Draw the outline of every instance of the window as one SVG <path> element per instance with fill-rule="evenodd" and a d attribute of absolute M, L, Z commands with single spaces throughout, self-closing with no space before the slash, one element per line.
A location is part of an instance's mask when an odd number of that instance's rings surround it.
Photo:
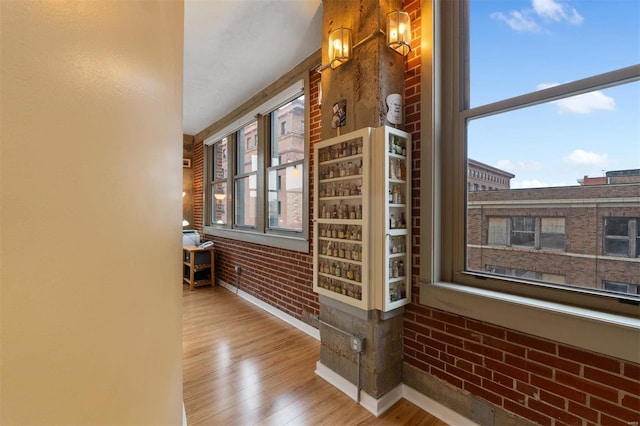
<path fill-rule="evenodd" d="M 516 217 L 507 218 L 499 217 L 488 217 L 488 245 L 501 246 L 508 246 L 547 250 L 565 250 L 565 218 L 561 217 Z"/>
<path fill-rule="evenodd" d="M 211 235 L 304 252 L 309 252 L 309 195 L 307 174 L 308 162 L 308 136 L 304 132 L 304 122 L 307 112 L 304 84 L 308 79 L 308 71 L 304 71 L 304 78 L 280 93 L 273 93 L 272 98 L 262 104 L 242 108 L 235 120 L 216 131 L 204 141 L 206 146 L 205 157 L 206 174 L 204 232 Z"/>
<path fill-rule="evenodd" d="M 434 100 L 423 105 L 421 162 L 420 235 L 420 304 L 615 357 L 637 360 L 637 347 L 628 343 L 637 339 L 638 295 L 606 292 L 601 281 L 640 284 L 640 263 L 634 258 L 614 259 L 627 278 L 605 277 L 607 266 L 595 263 L 602 257 L 603 216 L 629 216 L 629 209 L 639 207 L 620 193 L 633 194 L 630 199 L 637 200 L 638 184 L 615 188 L 619 198 L 572 198 L 569 192 L 577 189 L 576 180 L 586 175 L 599 176 L 614 164 L 619 169 L 638 169 L 629 165 L 629 148 L 637 160 L 640 146 L 637 129 L 631 128 L 640 112 L 640 72 L 638 15 L 640 3 L 627 1 L 555 0 L 552 6 L 559 15 L 542 18 L 534 9 L 535 3 L 480 0 L 422 2 L 422 39 L 433 43 L 433 54 L 422 52 L 422 95 Z M 491 225 L 487 217 L 505 218 L 535 215 L 539 217 L 565 217 L 566 253 L 516 249 L 516 259 L 506 257 L 507 247 L 486 247 L 498 256 L 491 260 L 475 255 L 484 241 L 497 242 L 511 231 L 502 231 L 499 219 Z M 472 158 L 509 173 L 498 173 L 506 188 L 489 192 L 466 191 L 466 167 Z M 487 270 L 487 266 L 545 271 L 539 283 Z M 563 268 L 572 263 L 586 265 L 595 272 L 583 287 L 571 274 L 565 275 Z M 573 8 L 590 24 L 570 27 L 573 34 L 566 33 L 566 16 L 574 16 Z M 575 174 L 569 181 L 559 180 L 555 172 L 562 169 Z M 541 234 L 560 234 L 556 226 L 546 226 Z M 473 233 L 473 227 L 495 227 L 496 231 Z M 586 107 L 594 97 L 610 104 L 607 110 L 598 102 Z M 596 46 L 602 43 L 612 46 L 625 45 L 614 51 Z M 609 314 L 629 327 L 613 326 Z M 544 89 L 537 81 L 560 84 Z M 516 32 L 518 22 L 532 32 Z M 541 120 L 535 113 L 544 109 L 546 114 Z M 601 135 L 599 143 L 585 143 Z M 622 20 L 610 19 L 613 10 Z"/>
<path fill-rule="evenodd" d="M 207 155 L 211 159 L 210 164 L 210 195 L 209 200 L 211 204 L 210 210 L 211 212 L 211 222 L 220 225 L 225 225 L 228 223 L 227 212 L 227 187 L 228 171 L 227 150 L 228 142 L 227 138 L 223 138 L 218 142 L 208 148 Z"/>
<path fill-rule="evenodd" d="M 488 245 L 508 246 L 508 240 L 507 236 L 508 232 L 508 223 L 507 218 L 502 218 L 490 217 L 488 224 Z"/>
<path fill-rule="evenodd" d="M 605 255 L 623 256 L 630 257 L 639 257 L 638 244 L 639 237 L 638 225 L 640 220 L 635 218 L 624 218 L 608 217 L 604 219 L 604 240 L 603 251 Z"/>
<path fill-rule="evenodd" d="M 270 140 L 270 161 L 268 169 L 268 206 L 269 228 L 273 230 L 278 229 L 302 232 L 303 224 L 303 213 L 304 195 L 303 191 L 304 173 L 303 163 L 305 156 L 305 149 L 304 136 L 302 132 L 304 115 L 304 96 L 300 96 L 270 113 L 270 126 L 273 130 Z M 286 132 L 287 127 L 292 128 L 291 132 Z M 278 128 L 280 131 L 279 135 L 275 132 Z M 301 131 L 296 134 L 295 129 L 299 129 Z"/>
<path fill-rule="evenodd" d="M 640 285 L 636 284 L 631 284 L 623 283 L 608 281 L 603 281 L 603 288 L 608 291 L 616 293 L 629 294 L 640 294 Z"/>
<path fill-rule="evenodd" d="M 623 1 L 555 1 L 556 9 L 526 8 L 523 3 L 480 0 L 460 1 L 461 40 L 455 60 L 462 64 L 458 77 L 450 82 L 454 92 L 447 95 L 460 104 L 452 108 L 451 122 L 460 124 L 452 133 L 451 141 L 467 158 L 457 164 L 457 191 L 465 191 L 468 162 L 477 161 L 513 175 L 510 189 L 488 192 L 482 183 L 462 196 L 466 219 L 458 248 L 465 256 L 464 263 L 456 265 L 450 273 L 469 283 L 485 284 L 471 278 L 477 273 L 484 278 L 494 273 L 477 260 L 486 259 L 493 246 L 505 246 L 520 250 L 501 250 L 503 264 L 518 265 L 525 261 L 537 265 L 538 270 L 557 271 L 568 280 L 565 284 L 579 292 L 602 288 L 593 271 L 608 268 L 619 273 L 610 280 L 624 279 L 634 269 L 640 270 L 638 263 L 599 264 L 602 252 L 613 257 L 638 257 L 636 219 L 613 217 L 603 218 L 604 211 L 613 216 L 624 207 L 616 207 L 640 191 L 640 175 L 624 195 L 616 185 L 582 186 L 575 181 L 586 176 L 602 176 L 604 170 L 632 171 L 638 168 L 640 136 L 637 130 L 637 118 L 640 114 L 640 30 L 637 24 L 638 4 Z M 622 45 L 596 61 L 590 52 L 602 45 Z M 623 15 L 636 13 L 636 19 L 624 17 L 614 26 L 607 23 L 612 15 L 612 2 Z M 494 285 L 513 292 L 513 283 L 496 280 Z M 517 280 L 531 277 L 526 274 L 496 273 Z M 599 24 L 610 28 L 603 40 L 599 38 Z M 491 173 L 482 171 L 477 174 L 484 181 L 492 180 Z M 498 212 L 506 218 L 485 218 L 490 211 Z M 640 215 L 640 205 L 632 203 L 627 207 Z M 579 39 L 595 42 L 585 50 Z M 588 208 L 588 202 L 574 202 L 586 199 L 598 208 Z M 558 280 L 551 280 L 546 287 L 552 288 Z M 635 146 L 633 155 L 629 155 L 629 146 Z M 604 236 L 599 235 L 604 218 Z M 534 250 L 523 255 L 522 248 Z M 476 243 L 487 240 L 488 247 Z M 535 280 L 543 280 L 543 275 L 536 275 Z"/>
<path fill-rule="evenodd" d="M 257 185 L 258 157 L 256 148 L 248 148 L 240 141 L 251 141 L 257 131 L 257 121 L 253 121 L 241 129 L 237 132 L 236 157 L 236 163 L 234 179 L 235 221 L 235 225 L 239 227 L 255 227 L 257 223 Z"/>

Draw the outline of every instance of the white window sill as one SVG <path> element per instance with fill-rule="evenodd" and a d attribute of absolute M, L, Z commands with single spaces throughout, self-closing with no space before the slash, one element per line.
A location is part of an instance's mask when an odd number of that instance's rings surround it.
<path fill-rule="evenodd" d="M 289 250 L 305 253 L 309 253 L 310 249 L 309 241 L 301 236 L 297 237 L 271 233 L 263 233 L 244 230 L 231 229 L 208 226 L 204 226 L 203 230 L 205 234 L 215 236 L 241 241 Z"/>
<path fill-rule="evenodd" d="M 420 284 L 420 303 L 427 306 L 547 339 L 637 363 L 640 362 L 640 319 L 602 312 L 520 296 L 511 295 L 464 285 L 440 282 L 432 284 Z"/>

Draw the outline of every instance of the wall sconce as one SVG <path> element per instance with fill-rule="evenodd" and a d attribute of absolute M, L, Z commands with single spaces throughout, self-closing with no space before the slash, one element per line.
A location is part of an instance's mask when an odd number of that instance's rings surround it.
<path fill-rule="evenodd" d="M 329 66 L 331 69 L 335 69 L 352 58 L 352 30 L 349 28 L 340 27 L 330 33 L 329 38 L 328 54 L 329 58 Z"/>
<path fill-rule="evenodd" d="M 387 46 L 405 57 L 411 50 L 411 35 L 410 18 L 407 12 L 401 10 L 397 10 L 387 14 Z"/>
<path fill-rule="evenodd" d="M 226 198 L 226 194 L 222 193 L 215 193 L 214 196 L 216 200 L 220 200 L 220 201 L 225 199 Z"/>
<path fill-rule="evenodd" d="M 350 28 L 340 27 L 330 33 L 328 43 L 328 51 L 329 63 L 318 67 L 316 71 L 320 72 L 327 68 L 335 69 L 352 59 L 352 51 L 367 42 L 381 35 L 385 35 L 384 31 L 378 29 L 357 43 L 352 44 L 352 31 Z M 401 55 L 406 56 L 411 50 L 411 27 L 409 13 L 402 10 L 397 10 L 387 14 L 387 22 L 386 45 Z"/>

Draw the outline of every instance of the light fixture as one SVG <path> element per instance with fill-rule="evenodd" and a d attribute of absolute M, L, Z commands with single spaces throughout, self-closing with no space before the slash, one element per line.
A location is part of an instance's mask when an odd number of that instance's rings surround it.
<path fill-rule="evenodd" d="M 387 14 L 387 46 L 404 56 L 406 56 L 411 50 L 411 33 L 410 18 L 408 13 L 402 10 L 397 10 Z"/>
<path fill-rule="evenodd" d="M 350 60 L 352 56 L 352 30 L 349 28 L 341 27 L 329 33 L 329 43 L 328 48 L 329 64 L 328 64 L 331 69 L 335 69 Z"/>
<path fill-rule="evenodd" d="M 355 44 L 352 43 L 352 32 L 351 28 L 341 27 L 329 33 L 328 48 L 328 54 L 329 62 L 318 67 L 316 71 L 320 72 L 328 68 L 335 69 L 352 59 L 352 53 L 355 49 L 381 35 L 385 35 L 385 32 L 379 29 L 374 30 L 371 34 Z M 391 12 L 387 14 L 387 22 L 386 45 L 401 55 L 406 56 L 411 50 L 411 26 L 409 13 L 400 9 Z"/>
<path fill-rule="evenodd" d="M 222 193 L 215 193 L 214 196 L 216 200 L 224 200 L 226 196 L 226 194 Z"/>
<path fill-rule="evenodd" d="M 182 223 L 183 227 L 186 226 L 190 225 L 189 224 L 189 222 L 185 219 L 183 219 Z"/>

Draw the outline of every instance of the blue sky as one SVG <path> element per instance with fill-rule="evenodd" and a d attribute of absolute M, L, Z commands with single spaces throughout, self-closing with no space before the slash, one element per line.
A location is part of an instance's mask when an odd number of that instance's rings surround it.
<path fill-rule="evenodd" d="M 471 0 L 471 60 L 471 106 L 477 106 L 593 75 L 640 63 L 640 0 Z M 469 126 L 468 157 L 516 174 L 512 181 L 512 188 L 576 185 L 577 178 L 602 176 L 604 171 L 640 168 L 640 81 L 586 94 L 580 96 L 473 121 Z"/>

